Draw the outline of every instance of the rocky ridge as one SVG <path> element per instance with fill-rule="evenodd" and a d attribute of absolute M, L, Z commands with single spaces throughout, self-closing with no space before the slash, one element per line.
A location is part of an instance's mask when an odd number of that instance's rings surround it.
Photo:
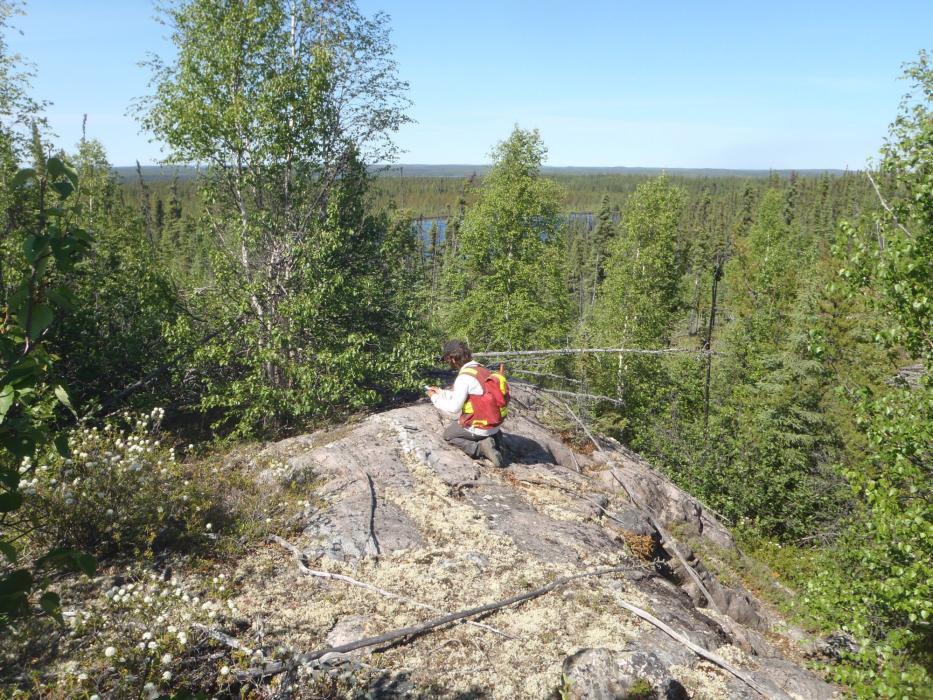
<path fill-rule="evenodd" d="M 534 417 L 530 398 L 519 395 L 504 430 L 507 467 L 500 470 L 469 458 L 440 438 L 446 419 L 425 402 L 384 412 L 336 430 L 293 438 L 268 446 L 260 456 L 286 465 L 256 474 L 269 488 L 301 488 L 312 501 L 291 540 L 312 570 L 348 577 L 370 588 L 301 574 L 287 551 L 273 545 L 240 563 L 239 579 L 246 582 L 235 602 L 249 623 L 251 634 L 299 652 L 334 646 L 541 587 L 560 577 L 609 567 L 620 572 L 580 579 L 520 605 L 503 608 L 469 624 L 450 625 L 413 637 L 324 659 L 369 670 L 369 694 L 379 697 L 610 699 L 630 697 L 695 698 L 832 698 L 839 692 L 804 667 L 799 649 L 782 631 L 787 627 L 740 584 L 720 581 L 686 542 L 701 542 L 712 551 L 735 551 L 732 534 L 710 511 L 623 446 L 607 443 L 592 455 L 574 451 Z M 623 603 L 645 610 L 684 638 L 742 672 L 743 681 L 624 608 Z"/>

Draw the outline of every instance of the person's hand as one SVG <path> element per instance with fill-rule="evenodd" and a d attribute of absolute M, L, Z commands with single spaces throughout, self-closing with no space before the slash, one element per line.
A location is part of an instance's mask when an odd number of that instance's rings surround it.
<path fill-rule="evenodd" d="M 426 392 L 429 397 L 431 397 L 435 394 L 439 392 L 441 390 L 437 387 L 429 386 L 426 387 Z"/>

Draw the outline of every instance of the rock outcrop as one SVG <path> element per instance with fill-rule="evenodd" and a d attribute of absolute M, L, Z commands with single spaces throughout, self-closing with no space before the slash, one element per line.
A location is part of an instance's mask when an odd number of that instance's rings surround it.
<path fill-rule="evenodd" d="M 368 670 L 372 693 L 380 696 L 474 698 L 740 698 L 761 696 L 747 684 L 619 605 L 620 600 L 646 611 L 691 642 L 725 660 L 776 698 L 832 698 L 837 691 L 805 668 L 793 645 L 775 631 L 779 621 L 747 589 L 718 580 L 687 541 L 727 552 L 736 548 L 729 530 L 701 504 L 624 447 L 610 444 L 591 455 L 574 452 L 527 411 L 511 417 L 505 427 L 506 468 L 498 469 L 471 459 L 441 440 L 445 420 L 426 402 L 372 416 L 338 430 L 295 438 L 268 446 L 260 457 L 285 464 L 260 476 L 272 485 L 299 491 L 312 503 L 291 538 L 312 568 L 351 577 L 383 592 L 300 575 L 287 553 L 275 547 L 241 566 L 241 580 L 251 581 L 235 602 L 258 634 L 296 651 L 311 650 L 413 624 L 438 615 L 437 611 L 455 611 L 502 599 L 542 586 L 559 577 L 604 568 L 620 569 L 615 574 L 583 578 L 523 604 L 502 609 L 480 620 L 485 627 L 462 624 L 366 650 L 344 661 Z M 419 601 L 421 607 L 389 596 L 389 592 Z"/>

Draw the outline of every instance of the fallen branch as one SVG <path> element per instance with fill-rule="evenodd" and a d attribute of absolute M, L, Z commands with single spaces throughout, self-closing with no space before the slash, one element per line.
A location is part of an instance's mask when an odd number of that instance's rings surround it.
<path fill-rule="evenodd" d="M 546 586 L 502 600 L 438 617 L 423 623 L 390 631 L 378 636 L 361 639 L 356 641 L 303 654 L 285 662 L 276 662 L 253 668 L 239 674 L 238 678 L 247 679 L 266 677 L 279 674 L 297 666 L 316 661 L 326 654 L 345 653 L 358 649 L 377 645 L 403 638 L 422 634 L 437 628 L 460 620 L 500 609 L 542 596 L 573 581 L 585 578 L 620 573 L 632 567 L 614 567 L 572 575 L 559 577 Z"/>
<path fill-rule="evenodd" d="M 415 607 L 428 610 L 437 613 L 446 613 L 446 611 L 399 594 L 394 593 L 344 575 L 310 569 L 305 563 L 305 555 L 300 549 L 279 536 L 271 535 L 270 539 L 289 551 L 295 559 L 301 573 L 310 576 L 323 579 L 340 581 L 376 593 L 385 597 L 400 600 Z M 470 621 L 466 623 L 478 627 L 509 639 L 517 639 L 519 638 L 490 626 L 480 623 Z"/>
<path fill-rule="evenodd" d="M 698 655 L 722 668 L 742 681 L 765 698 L 777 698 L 790 700 L 790 697 L 781 691 L 776 695 L 759 684 L 745 672 L 733 666 L 723 658 L 702 648 L 644 610 L 622 600 L 616 600 L 620 606 L 653 625 L 667 634 L 672 638 L 685 646 Z"/>
<path fill-rule="evenodd" d="M 610 469 L 610 475 L 618 482 L 630 499 L 640 510 L 644 512 L 649 522 L 658 532 L 662 540 L 662 544 L 666 542 L 675 556 L 706 598 L 710 606 L 718 613 L 725 616 L 724 612 L 716 602 L 696 571 L 689 564 L 679 550 L 678 543 L 660 524 L 655 518 L 650 510 L 636 499 L 632 493 L 614 471 Z"/>
<path fill-rule="evenodd" d="M 602 452 L 603 448 L 596 439 L 579 416 L 564 402 L 556 398 L 548 396 L 544 397 L 556 403 L 569 413 L 572 418 L 576 421 L 593 444 L 598 452 Z"/>
<path fill-rule="evenodd" d="M 514 374 L 536 376 L 555 379 L 565 382 L 577 385 L 583 385 L 582 381 L 577 380 L 550 373 L 540 372 L 522 369 L 511 369 L 508 374 Z"/>
<path fill-rule="evenodd" d="M 196 623 L 191 626 L 200 631 L 209 637 L 217 641 L 234 650 L 240 650 L 244 647 L 237 639 L 218 630 Z"/>
<path fill-rule="evenodd" d="M 652 355 L 682 354 L 703 355 L 718 354 L 710 350 L 694 350 L 682 348 L 648 349 L 624 348 L 562 348 L 556 349 L 521 350 L 517 351 L 485 351 L 472 353 L 474 357 L 502 357 L 535 356 L 569 355 L 574 354 L 629 354 Z"/>
<path fill-rule="evenodd" d="M 368 537 L 365 549 L 365 555 L 373 557 L 379 557 L 381 553 L 375 533 L 375 517 L 377 502 L 375 487 L 372 477 L 369 472 L 363 471 L 370 491 L 370 513 L 368 523 Z"/>
<path fill-rule="evenodd" d="M 569 397 L 611 402 L 617 405 L 624 406 L 625 402 L 620 399 L 603 395 L 596 395 L 585 393 L 572 392 L 563 390 L 551 389 L 527 382 L 517 381 L 512 381 L 511 384 L 550 394 Z"/>

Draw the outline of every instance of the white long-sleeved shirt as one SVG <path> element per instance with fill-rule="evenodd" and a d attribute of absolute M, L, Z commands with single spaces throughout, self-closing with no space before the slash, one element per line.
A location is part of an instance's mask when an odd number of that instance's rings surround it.
<path fill-rule="evenodd" d="M 442 389 L 430 397 L 433 404 L 439 409 L 448 413 L 459 415 L 469 395 L 483 395 L 483 389 L 476 377 L 466 373 L 461 373 L 456 378 L 452 390 Z M 489 436 L 499 432 L 499 427 L 485 429 L 470 426 L 464 429 L 475 435 L 482 436 Z M 481 366 L 478 362 L 472 361 L 465 364 L 464 367 L 477 367 Z"/>

